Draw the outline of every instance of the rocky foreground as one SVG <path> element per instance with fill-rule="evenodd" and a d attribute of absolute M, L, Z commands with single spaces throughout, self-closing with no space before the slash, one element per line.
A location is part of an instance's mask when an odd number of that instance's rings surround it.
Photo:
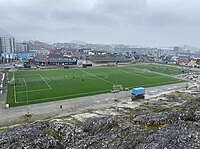
<path fill-rule="evenodd" d="M 109 115 L 101 115 L 97 117 L 89 118 L 82 122 L 74 122 L 72 118 L 68 116 L 68 121 L 60 121 L 56 120 L 37 122 L 31 124 L 0 130 L 0 148 L 13 148 L 11 149 L 20 148 L 32 149 L 51 148 L 60 149 L 64 148 L 83 149 L 89 148 L 93 149 L 104 148 L 114 148 L 134 149 L 132 148 L 141 149 L 159 149 L 163 148 L 168 149 L 175 149 L 190 148 L 195 149 L 200 148 L 200 98 L 187 93 L 176 93 L 154 101 L 148 101 L 136 108 L 121 108 L 113 107 L 120 115 L 113 116 Z"/>

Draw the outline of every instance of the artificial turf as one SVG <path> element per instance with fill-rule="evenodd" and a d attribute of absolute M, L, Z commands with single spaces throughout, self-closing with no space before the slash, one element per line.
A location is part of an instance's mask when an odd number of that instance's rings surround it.
<path fill-rule="evenodd" d="M 182 73 L 191 72 L 191 70 L 187 68 L 173 66 L 161 64 L 150 64 L 140 63 L 142 64 L 137 64 L 133 66 L 140 69 L 145 69 L 155 72 L 157 72 L 170 75 L 177 75 Z"/>
<path fill-rule="evenodd" d="M 114 85 L 121 85 L 125 88 L 142 87 L 149 87 L 182 82 L 184 81 L 175 78 L 164 76 L 150 72 L 138 69 L 138 65 L 137 68 L 135 66 L 117 67 L 99 67 L 89 68 L 67 69 L 43 70 L 27 71 L 9 72 L 9 77 L 11 81 L 14 75 L 15 84 L 9 84 L 8 87 L 7 102 L 11 107 L 16 106 L 46 102 L 72 98 L 111 92 Z"/>

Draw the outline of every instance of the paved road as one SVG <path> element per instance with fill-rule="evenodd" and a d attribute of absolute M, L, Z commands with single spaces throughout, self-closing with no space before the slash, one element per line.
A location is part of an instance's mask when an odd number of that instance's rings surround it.
<path fill-rule="evenodd" d="M 117 102 L 114 101 L 115 97 L 115 93 L 108 93 L 106 94 L 97 95 L 93 96 L 83 97 L 71 99 L 52 102 L 44 103 L 40 104 L 30 105 L 30 112 L 32 116 L 29 120 L 33 121 L 51 118 L 66 116 L 72 114 L 78 113 L 87 109 L 104 109 L 108 108 L 112 106 Z M 23 106 L 6 109 L 5 108 L 6 93 L 2 93 L 4 94 L 0 94 L 0 126 L 6 126 L 18 123 L 23 123 L 27 122 L 27 118 L 24 116 L 27 112 L 27 106 Z M 148 94 L 153 97 L 152 92 L 156 95 L 159 95 L 176 90 L 176 89 L 185 87 L 187 83 L 183 82 L 185 83 L 181 83 L 156 87 L 146 88 L 146 93 L 148 98 Z M 116 94 L 118 100 L 125 100 L 130 101 L 130 91 L 124 91 Z M 61 110 L 60 105 L 64 106 Z"/>

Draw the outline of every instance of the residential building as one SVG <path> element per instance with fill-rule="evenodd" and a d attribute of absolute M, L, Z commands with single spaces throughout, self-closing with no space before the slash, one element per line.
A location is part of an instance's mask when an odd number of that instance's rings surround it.
<path fill-rule="evenodd" d="M 29 51 L 29 47 L 28 43 L 16 43 L 16 52 L 28 52 Z"/>
<path fill-rule="evenodd" d="M 0 53 L 8 53 L 15 52 L 15 38 L 11 36 L 8 34 L 2 34 L 4 35 L 0 35 Z"/>

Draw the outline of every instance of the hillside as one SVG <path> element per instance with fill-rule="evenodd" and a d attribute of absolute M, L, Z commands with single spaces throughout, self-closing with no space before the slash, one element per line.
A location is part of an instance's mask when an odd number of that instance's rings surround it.
<path fill-rule="evenodd" d="M 77 116 L 73 115 L 56 119 L 44 121 L 40 121 L 25 125 L 11 128 L 1 128 L 0 135 L 0 148 L 9 148 L 7 147 L 16 148 L 69 148 L 91 148 L 95 149 L 100 148 L 147 148 L 151 149 L 153 148 L 157 149 L 164 148 L 200 148 L 200 103 L 199 92 L 189 91 L 185 92 L 179 91 L 150 100 L 142 102 L 139 106 L 135 108 L 131 107 L 129 102 L 123 103 L 119 102 L 118 106 L 113 106 L 112 108 L 115 114 L 95 114 L 95 111 L 89 109 L 86 113 L 96 115 L 86 119 L 81 122 L 80 115 L 79 116 L 79 121 Z M 119 104 L 123 105 L 125 106 L 119 106 Z"/>

